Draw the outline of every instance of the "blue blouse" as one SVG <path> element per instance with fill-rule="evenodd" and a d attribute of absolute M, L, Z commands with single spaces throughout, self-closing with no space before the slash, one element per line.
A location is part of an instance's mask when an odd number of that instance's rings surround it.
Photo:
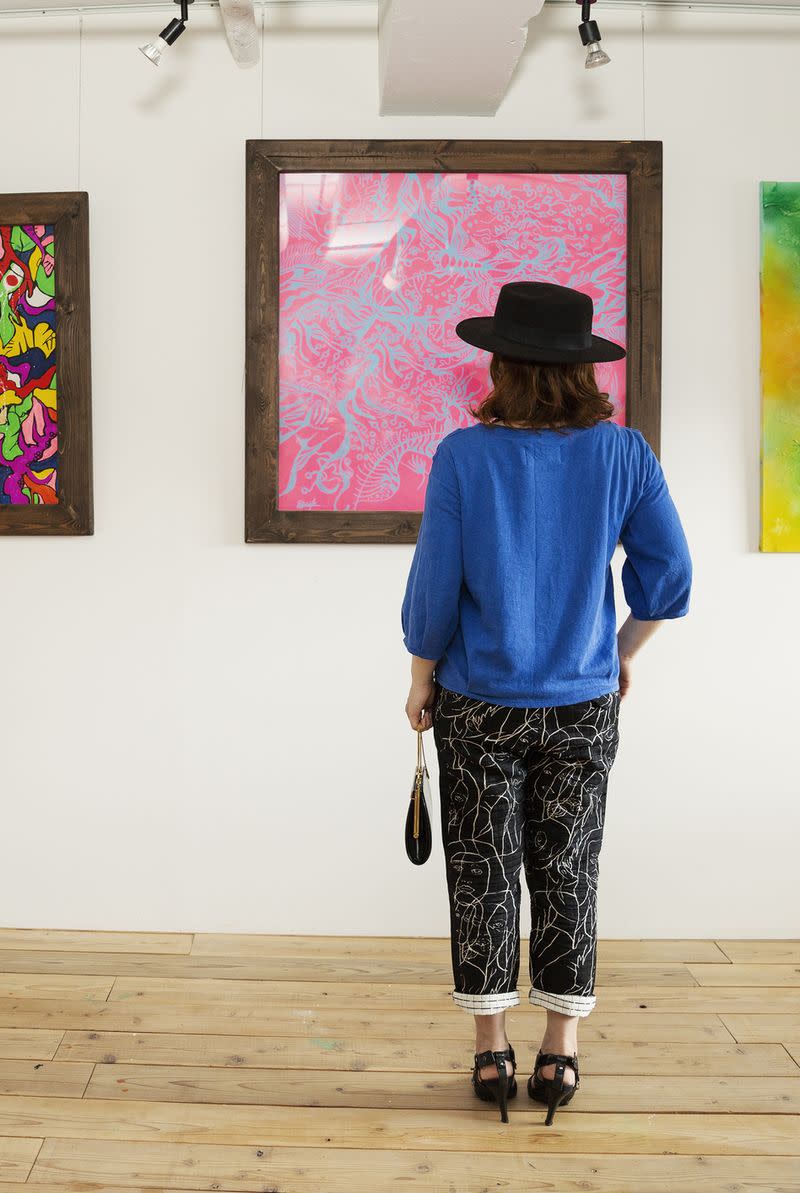
<path fill-rule="evenodd" d="M 605 421 L 588 428 L 568 428 L 567 433 L 477 423 L 451 432 L 439 442 L 431 463 L 422 517 L 401 611 L 404 644 L 411 654 L 436 662 L 435 677 L 446 688 L 490 703 L 531 707 L 577 703 L 618 689 L 619 667 L 613 578 L 610 563 L 619 539 L 626 554 L 621 576 L 625 598 L 634 616 L 642 620 L 677 618 L 688 613 L 693 566 L 684 532 L 657 457 L 640 431 Z"/>

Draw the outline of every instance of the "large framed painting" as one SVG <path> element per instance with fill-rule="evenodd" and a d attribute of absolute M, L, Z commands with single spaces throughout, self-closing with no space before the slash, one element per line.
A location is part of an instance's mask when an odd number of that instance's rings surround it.
<path fill-rule="evenodd" d="M 616 421 L 637 427 L 659 453 L 661 316 L 662 144 L 650 141 L 248 141 L 246 149 L 246 540 L 250 542 L 414 542 L 418 531 L 431 457 L 444 434 L 474 421 L 467 409 L 489 392 L 489 354 L 458 340 L 453 329 L 460 318 L 492 313 L 501 284 L 515 280 L 549 281 L 587 291 L 594 302 L 594 332 L 625 345 L 626 359 L 594 366 L 599 384 L 613 399 Z"/>
<path fill-rule="evenodd" d="M 800 552 L 800 182 L 761 181 L 760 186 L 760 333 L 761 437 L 760 481 L 761 501 L 760 550 L 766 552 Z"/>
<path fill-rule="evenodd" d="M 87 535 L 93 533 L 90 342 L 88 194 L 84 191 L 0 195 L 0 534 L 48 534 Z"/>

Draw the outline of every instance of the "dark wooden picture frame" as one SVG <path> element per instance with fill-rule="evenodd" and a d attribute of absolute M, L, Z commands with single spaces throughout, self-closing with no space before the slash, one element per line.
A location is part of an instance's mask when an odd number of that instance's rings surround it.
<path fill-rule="evenodd" d="M 279 179 L 283 172 L 420 171 L 570 173 L 623 173 L 627 175 L 627 259 L 626 422 L 641 431 L 657 455 L 660 449 L 662 203 L 662 143 L 658 141 L 453 141 L 247 140 L 246 145 L 246 403 L 245 538 L 247 542 L 415 542 L 422 512 L 289 510 L 278 509 Z"/>
<path fill-rule="evenodd" d="M 93 531 L 90 298 L 89 289 L 89 208 L 87 191 L 0 194 L 0 225 L 30 224 L 54 225 L 55 247 L 55 357 L 57 384 L 58 466 L 55 504 L 0 504 L 0 535 L 91 535 Z"/>

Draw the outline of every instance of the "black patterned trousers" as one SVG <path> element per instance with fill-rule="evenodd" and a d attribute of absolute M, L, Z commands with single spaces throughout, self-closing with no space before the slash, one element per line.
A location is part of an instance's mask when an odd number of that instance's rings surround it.
<path fill-rule="evenodd" d="M 614 691 L 580 703 L 545 707 L 514 707 L 492 704 L 450 691 L 436 682 L 432 729 L 438 754 L 441 819 L 450 909 L 454 1002 L 473 1014 L 492 1014 L 519 1003 L 521 870 L 524 870 L 531 906 L 529 1002 L 572 1016 L 587 1016 L 595 1005 L 598 873 L 608 776 L 617 752 L 620 692 Z"/>

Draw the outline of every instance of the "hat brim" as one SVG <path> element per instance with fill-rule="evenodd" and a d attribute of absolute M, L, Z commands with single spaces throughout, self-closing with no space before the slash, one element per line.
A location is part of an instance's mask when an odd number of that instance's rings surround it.
<path fill-rule="evenodd" d="M 600 336 L 592 335 L 592 342 L 589 347 L 581 349 L 570 349 L 540 348 L 529 346 L 505 338 L 495 333 L 493 316 L 468 318 L 459 322 L 455 328 L 456 335 L 465 342 L 477 347 L 512 359 L 524 361 L 537 361 L 543 363 L 605 362 L 623 359 L 627 352 L 622 346 Z"/>

